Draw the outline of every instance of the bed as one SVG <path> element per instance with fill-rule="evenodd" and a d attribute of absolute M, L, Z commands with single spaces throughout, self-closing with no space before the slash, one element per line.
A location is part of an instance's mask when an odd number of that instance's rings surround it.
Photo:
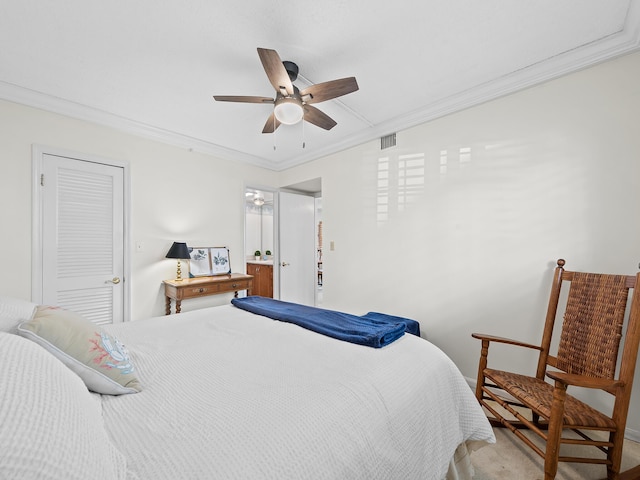
<path fill-rule="evenodd" d="M 468 451 L 494 441 L 492 429 L 459 370 L 442 351 L 425 339 L 407 333 L 383 348 L 372 348 L 339 340 L 288 323 L 274 320 L 228 305 L 103 327 L 103 333 L 122 342 L 113 351 L 129 353 L 124 363 L 134 369 L 136 393 L 114 395 L 90 393 L 81 378 L 58 359 L 27 336 L 15 334 L 15 318 L 5 321 L 5 332 L 0 332 L 0 454 L 0 478 L 44 478 L 36 473 L 46 471 L 46 478 L 156 479 L 464 479 L 473 476 Z"/>

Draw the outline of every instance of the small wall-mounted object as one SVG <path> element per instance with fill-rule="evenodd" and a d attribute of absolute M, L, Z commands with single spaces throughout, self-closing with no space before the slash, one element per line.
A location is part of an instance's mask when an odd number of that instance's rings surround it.
<path fill-rule="evenodd" d="M 393 134 L 390 134 L 380 138 L 381 144 L 381 150 L 382 150 L 396 146 L 396 133 L 391 133 Z"/>

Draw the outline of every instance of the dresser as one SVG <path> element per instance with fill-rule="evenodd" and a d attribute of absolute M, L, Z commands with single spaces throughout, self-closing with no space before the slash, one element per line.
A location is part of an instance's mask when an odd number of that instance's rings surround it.
<path fill-rule="evenodd" d="M 247 290 L 248 295 L 252 295 L 253 279 L 252 275 L 237 274 L 189 278 L 180 281 L 172 280 L 164 280 L 165 300 L 165 315 L 171 314 L 171 301 L 175 300 L 175 313 L 181 313 L 181 302 L 186 299 L 195 298 L 231 292 L 234 292 L 234 296 L 238 297 L 238 291 Z"/>

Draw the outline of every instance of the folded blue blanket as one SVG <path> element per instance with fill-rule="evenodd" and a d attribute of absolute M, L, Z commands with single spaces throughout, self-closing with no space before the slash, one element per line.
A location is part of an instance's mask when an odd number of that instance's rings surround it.
<path fill-rule="evenodd" d="M 370 312 L 361 317 L 341 312 L 313 307 L 257 296 L 231 299 L 232 304 L 239 308 L 274 319 L 298 325 L 305 328 L 337 339 L 375 348 L 379 348 L 389 344 L 402 336 L 405 331 L 419 335 L 419 325 L 416 321 L 375 312 Z"/>
<path fill-rule="evenodd" d="M 368 312 L 368 313 L 360 317 L 361 318 L 385 322 L 392 323 L 404 323 L 406 327 L 406 332 L 414 335 L 420 337 L 420 325 L 417 321 L 410 319 L 402 317 L 394 316 L 382 313 L 376 312 Z"/>

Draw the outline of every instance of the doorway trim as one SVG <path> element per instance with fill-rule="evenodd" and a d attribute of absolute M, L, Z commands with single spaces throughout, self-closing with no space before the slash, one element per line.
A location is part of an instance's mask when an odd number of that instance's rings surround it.
<path fill-rule="evenodd" d="M 32 149 L 32 226 L 31 271 L 31 297 L 33 302 L 41 304 L 43 295 L 42 287 L 43 273 L 42 263 L 43 239 L 43 223 L 42 192 L 39 188 L 43 171 L 44 154 L 70 158 L 77 160 L 123 168 L 123 207 L 124 223 L 123 250 L 124 262 L 123 295 L 123 322 L 131 321 L 131 289 L 132 285 L 131 276 L 131 214 L 130 175 L 129 162 L 111 159 L 94 155 L 86 154 L 55 147 L 33 144 Z"/>

